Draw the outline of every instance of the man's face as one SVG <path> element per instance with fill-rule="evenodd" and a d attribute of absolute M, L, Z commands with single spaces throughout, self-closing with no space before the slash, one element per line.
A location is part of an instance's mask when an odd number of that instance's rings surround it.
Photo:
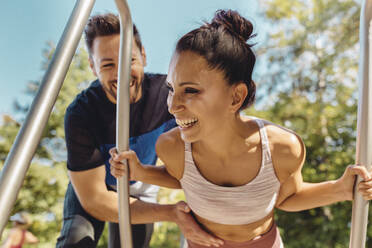
<path fill-rule="evenodd" d="M 92 47 L 90 62 L 91 67 L 95 76 L 99 79 L 106 95 L 111 102 L 116 104 L 117 89 L 118 71 L 119 58 L 118 57 L 120 45 L 120 35 L 101 36 L 95 37 Z M 146 56 L 143 48 L 139 49 L 133 39 L 132 50 L 132 62 L 131 67 L 130 90 L 130 102 L 132 103 L 137 101 L 142 97 L 141 84 L 144 77 L 144 66 L 146 66 Z"/>

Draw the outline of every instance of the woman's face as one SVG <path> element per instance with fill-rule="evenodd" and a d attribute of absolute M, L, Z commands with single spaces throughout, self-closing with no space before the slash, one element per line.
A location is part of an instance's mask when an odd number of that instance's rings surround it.
<path fill-rule="evenodd" d="M 232 102 L 232 87 L 227 84 L 222 71 L 215 69 L 211 70 L 208 66 L 207 61 L 201 56 L 193 52 L 185 51 L 187 52 L 175 53 L 173 56 L 169 68 L 167 83 L 169 88 L 168 103 L 169 112 L 174 116 L 181 131 L 182 139 L 188 142 L 192 142 L 214 136 L 218 132 L 223 131 L 224 123 L 229 115 L 233 114 L 230 107 Z"/>

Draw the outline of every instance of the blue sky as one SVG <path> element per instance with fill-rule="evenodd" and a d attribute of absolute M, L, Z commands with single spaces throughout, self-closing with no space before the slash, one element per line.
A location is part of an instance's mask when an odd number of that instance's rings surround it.
<path fill-rule="evenodd" d="M 23 94 L 28 81 L 41 79 L 43 75 L 41 68 L 42 52 L 49 40 L 57 44 L 75 4 L 75 0 L 34 0 L 30 1 L 20 0 L 5 0 L 1 5 L 2 19 L 0 45 L 0 114 L 13 113 L 13 103 L 16 99 L 23 103 L 32 101 Z M 128 0 L 131 11 L 132 17 L 140 32 L 147 53 L 148 65 L 145 69 L 146 71 L 166 73 L 173 48 L 177 39 L 185 33 L 198 26 L 204 20 L 210 20 L 215 10 L 228 8 L 237 10 L 244 16 L 252 21 L 258 36 L 255 41 L 262 41 L 264 36 L 264 30 L 260 28 L 262 20 L 259 14 L 260 10 L 256 0 L 190 0 L 186 1 L 176 0 Z M 117 13 L 114 0 L 96 0 L 92 14 L 110 11 Z"/>

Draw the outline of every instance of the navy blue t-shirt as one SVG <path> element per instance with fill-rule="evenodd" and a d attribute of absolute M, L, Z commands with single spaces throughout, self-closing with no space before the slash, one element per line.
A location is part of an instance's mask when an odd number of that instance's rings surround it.
<path fill-rule="evenodd" d="M 108 160 L 110 156 L 108 152 L 110 148 L 115 147 L 116 137 L 116 104 L 111 103 L 106 96 L 99 81 L 95 80 L 88 88 L 81 92 L 69 106 L 66 111 L 65 120 L 65 131 L 67 150 L 68 153 L 67 164 L 68 169 L 72 171 L 82 171 L 91 169 L 106 164 L 106 184 L 111 185 L 116 185 L 116 180 L 110 173 Z M 157 157 L 155 151 L 155 145 L 156 141 L 161 134 L 176 126 L 173 117 L 169 114 L 166 101 L 167 101 L 168 90 L 165 84 L 166 75 L 156 74 L 147 74 L 146 72 L 142 86 L 142 98 L 137 102 L 130 105 L 130 138 L 129 143 L 130 149 L 136 152 L 141 162 L 145 164 L 155 164 Z"/>

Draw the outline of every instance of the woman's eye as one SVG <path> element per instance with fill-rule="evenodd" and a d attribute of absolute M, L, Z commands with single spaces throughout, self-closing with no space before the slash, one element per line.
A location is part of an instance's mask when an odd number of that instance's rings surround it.
<path fill-rule="evenodd" d="M 185 93 L 194 94 L 199 93 L 199 90 L 198 90 L 194 88 L 186 88 L 185 91 Z"/>

